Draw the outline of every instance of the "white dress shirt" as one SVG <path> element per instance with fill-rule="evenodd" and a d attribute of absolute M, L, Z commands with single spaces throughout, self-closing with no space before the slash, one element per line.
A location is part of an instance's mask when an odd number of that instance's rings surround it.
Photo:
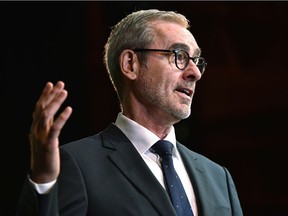
<path fill-rule="evenodd" d="M 159 160 L 159 156 L 149 150 L 160 138 L 146 128 L 134 121 L 119 113 L 117 118 L 115 124 L 129 139 L 135 147 L 152 172 L 165 189 L 165 185 L 163 175 L 161 167 Z M 182 160 L 180 155 L 177 149 L 176 142 L 175 130 L 173 126 L 172 126 L 170 131 L 164 139 L 171 142 L 174 146 L 172 154 L 173 161 L 175 169 L 182 183 L 184 188 L 193 211 L 194 216 L 197 216 L 198 214 L 195 196 L 193 188 L 190 180 Z"/>
<path fill-rule="evenodd" d="M 159 156 L 153 153 L 149 150 L 160 138 L 146 128 L 134 121 L 128 118 L 121 113 L 119 113 L 116 120 L 115 124 L 129 139 L 135 147 L 147 165 L 165 190 L 165 186 L 161 166 L 159 160 Z M 198 216 L 198 213 L 194 191 L 191 182 L 187 173 L 180 155 L 177 149 L 176 144 L 175 128 L 172 126 L 170 131 L 164 139 L 171 142 L 174 146 L 172 154 L 173 161 L 175 169 L 182 183 L 184 188 L 193 211 L 194 216 Z M 37 184 L 30 179 L 29 179 L 36 191 L 41 194 L 49 193 L 49 192 L 52 187 L 56 182 L 56 180 L 45 184 Z"/>

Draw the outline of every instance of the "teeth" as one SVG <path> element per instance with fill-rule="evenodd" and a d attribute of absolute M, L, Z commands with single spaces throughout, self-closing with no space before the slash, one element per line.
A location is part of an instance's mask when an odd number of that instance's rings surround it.
<path fill-rule="evenodd" d="M 190 91 L 188 89 L 184 89 L 180 88 L 179 89 L 175 89 L 178 91 L 190 97 Z"/>
<path fill-rule="evenodd" d="M 184 89 L 182 89 L 181 92 L 187 95 L 189 95 L 189 91 Z"/>

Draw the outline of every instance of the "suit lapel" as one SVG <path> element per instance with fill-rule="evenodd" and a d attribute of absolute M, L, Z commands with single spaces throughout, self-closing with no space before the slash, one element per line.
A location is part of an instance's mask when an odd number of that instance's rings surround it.
<path fill-rule="evenodd" d="M 186 147 L 179 143 L 177 143 L 177 147 L 182 157 L 185 166 L 189 176 L 192 182 L 192 184 L 195 194 L 197 202 L 198 212 L 198 216 L 205 215 L 210 215 L 213 210 L 213 198 L 211 194 L 210 185 L 207 178 L 207 175 L 204 170 L 202 165 L 198 160 L 197 155 L 192 152 L 186 148 Z"/>
<path fill-rule="evenodd" d="M 115 125 L 112 125 L 102 132 L 103 142 L 104 146 L 109 148 L 116 149 L 109 156 L 114 164 L 146 198 L 151 201 L 151 203 L 160 215 L 167 215 L 171 216 L 176 215 L 172 205 L 168 196 L 166 192 L 150 170 L 131 142 L 128 139 Z"/>

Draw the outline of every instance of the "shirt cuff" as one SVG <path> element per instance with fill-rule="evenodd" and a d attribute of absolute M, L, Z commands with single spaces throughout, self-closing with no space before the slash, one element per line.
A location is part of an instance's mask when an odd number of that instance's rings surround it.
<path fill-rule="evenodd" d="M 47 194 L 49 193 L 56 182 L 58 180 L 51 181 L 53 182 L 44 183 L 38 184 L 40 183 L 36 183 L 30 179 L 30 178 L 29 176 L 29 180 L 33 188 L 40 194 Z"/>

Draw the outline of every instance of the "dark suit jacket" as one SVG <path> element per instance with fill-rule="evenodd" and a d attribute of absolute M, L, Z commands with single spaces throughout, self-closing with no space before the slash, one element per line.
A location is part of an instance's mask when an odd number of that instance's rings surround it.
<path fill-rule="evenodd" d="M 75 216 L 176 216 L 172 205 L 166 192 L 155 177 L 132 144 L 128 139 L 116 126 L 112 124 L 107 129 L 96 135 L 89 137 L 61 146 L 61 173 L 56 184 L 48 195 L 38 195 L 30 186 L 28 180 L 25 182 L 19 204 L 17 216 L 37 215 L 54 216 L 58 215 Z M 194 187 L 199 214 L 199 216 L 229 216 L 227 215 L 239 216 L 243 215 L 236 190 L 232 179 L 227 169 L 196 153 L 190 150 L 181 144 L 176 143 Z"/>

